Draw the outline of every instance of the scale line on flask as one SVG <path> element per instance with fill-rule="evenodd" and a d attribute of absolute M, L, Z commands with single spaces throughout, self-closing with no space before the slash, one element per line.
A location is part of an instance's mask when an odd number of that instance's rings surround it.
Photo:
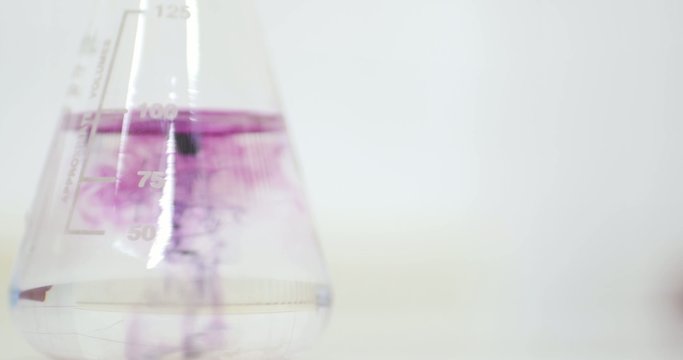
<path fill-rule="evenodd" d="M 94 121 L 90 130 L 90 135 L 88 139 L 84 155 L 78 182 L 75 188 L 73 201 L 67 217 L 65 233 L 75 235 L 105 235 L 107 231 L 101 230 L 71 230 L 71 224 L 76 206 L 78 202 L 81 186 L 85 182 L 104 182 L 99 179 L 96 181 L 91 181 L 84 176 L 89 160 L 89 156 L 91 152 L 91 146 L 96 135 L 103 112 L 103 108 L 116 59 L 125 27 L 127 17 L 132 14 L 141 14 L 145 11 L 137 10 L 127 10 L 123 13 L 115 40 L 109 63 L 98 106 Z M 115 177 L 113 180 L 109 179 L 105 182 L 116 182 Z"/>

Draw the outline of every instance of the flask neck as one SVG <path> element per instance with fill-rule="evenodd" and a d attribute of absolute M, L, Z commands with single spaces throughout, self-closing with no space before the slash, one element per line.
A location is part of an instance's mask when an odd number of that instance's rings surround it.
<path fill-rule="evenodd" d="M 102 1 L 93 34 L 99 37 L 101 56 L 113 56 L 111 87 L 116 90 L 107 95 L 107 107 L 114 108 L 138 106 L 145 103 L 173 103 L 180 108 L 202 108 L 278 112 L 279 106 L 272 83 L 266 52 L 253 3 L 247 0 L 220 0 L 172 2 L 159 0 L 135 1 Z"/>

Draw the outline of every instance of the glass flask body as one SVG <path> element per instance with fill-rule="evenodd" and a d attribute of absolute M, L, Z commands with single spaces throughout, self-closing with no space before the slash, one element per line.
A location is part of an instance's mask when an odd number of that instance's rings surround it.
<path fill-rule="evenodd" d="M 285 359 L 306 346 L 320 333 L 329 312 L 330 294 L 328 279 L 274 90 L 252 6 L 248 0 L 146 1 L 119 0 L 102 2 L 92 30 L 84 37 L 69 89 L 66 108 L 53 141 L 15 269 L 12 288 L 12 305 L 15 322 L 36 350 L 58 359 Z"/>

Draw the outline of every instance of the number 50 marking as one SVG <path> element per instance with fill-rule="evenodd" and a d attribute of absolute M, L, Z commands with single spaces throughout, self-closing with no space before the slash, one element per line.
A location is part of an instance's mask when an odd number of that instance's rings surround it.
<path fill-rule="evenodd" d="M 127 236 L 129 240 L 135 241 L 141 239 L 146 241 L 150 241 L 155 239 L 157 231 L 156 227 L 153 225 L 135 225 L 130 228 Z"/>

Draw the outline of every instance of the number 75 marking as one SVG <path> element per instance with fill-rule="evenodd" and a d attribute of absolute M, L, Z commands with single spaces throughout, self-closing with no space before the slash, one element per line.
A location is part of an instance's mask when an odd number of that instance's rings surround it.
<path fill-rule="evenodd" d="M 143 188 L 148 185 L 155 189 L 161 189 L 165 184 L 165 173 L 161 171 L 138 171 L 136 175 L 141 176 L 138 186 L 139 188 Z"/>

